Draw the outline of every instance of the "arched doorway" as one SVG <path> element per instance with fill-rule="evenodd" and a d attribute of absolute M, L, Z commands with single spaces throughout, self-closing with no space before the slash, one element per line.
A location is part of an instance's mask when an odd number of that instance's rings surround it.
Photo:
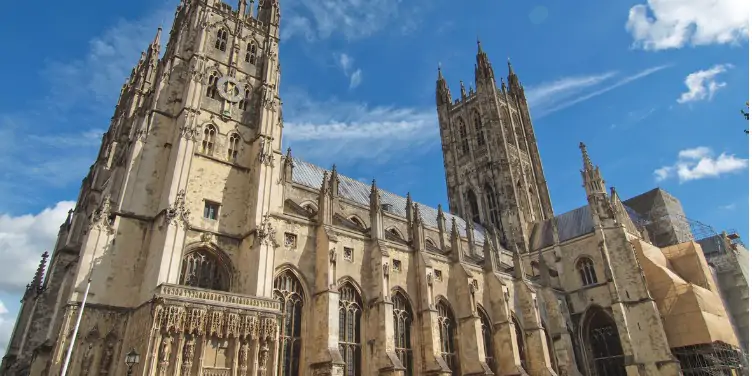
<path fill-rule="evenodd" d="M 582 337 L 585 343 L 586 354 L 588 361 L 591 376 L 626 376 L 626 372 L 624 366 L 624 355 L 619 336 L 618 330 L 614 321 L 602 308 L 592 307 L 587 312 L 582 327 Z"/>

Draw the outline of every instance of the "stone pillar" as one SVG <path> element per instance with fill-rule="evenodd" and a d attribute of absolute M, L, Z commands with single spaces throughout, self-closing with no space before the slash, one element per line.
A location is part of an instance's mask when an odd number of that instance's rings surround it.
<path fill-rule="evenodd" d="M 522 315 L 520 324 L 523 328 L 523 336 L 525 341 L 527 360 L 527 371 L 534 375 L 547 376 L 556 374 L 551 367 L 551 362 L 548 349 L 548 345 L 541 321 L 536 294 L 532 287 L 523 279 L 516 279 L 514 284 L 515 288 L 515 294 L 519 302 L 522 309 Z"/>

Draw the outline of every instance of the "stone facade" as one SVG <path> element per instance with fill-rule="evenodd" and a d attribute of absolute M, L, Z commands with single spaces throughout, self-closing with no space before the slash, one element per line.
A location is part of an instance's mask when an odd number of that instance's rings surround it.
<path fill-rule="evenodd" d="M 280 149 L 283 127 L 279 89 L 279 6 L 276 0 L 261 0 L 254 16 L 244 0 L 235 8 L 215 0 L 185 0 L 180 4 L 162 59 L 159 32 L 126 82 L 99 155 L 82 185 L 76 208 L 62 226 L 46 272 L 46 258 L 28 290 L 1 370 L 4 375 L 60 375 L 67 363 L 69 375 L 126 375 L 125 354 L 133 348 L 142 358 L 132 369 L 133 375 L 396 375 L 680 375 L 680 371 L 632 245 L 643 241 L 614 190 L 607 194 L 602 177 L 581 145 L 588 206 L 554 217 L 523 89 L 510 65 L 508 83 L 497 88 L 489 59 L 478 45 L 476 89 L 454 101 L 442 76 L 437 81 L 437 101 L 449 195 L 449 211 L 424 205 L 349 178 L 298 159 Z"/>

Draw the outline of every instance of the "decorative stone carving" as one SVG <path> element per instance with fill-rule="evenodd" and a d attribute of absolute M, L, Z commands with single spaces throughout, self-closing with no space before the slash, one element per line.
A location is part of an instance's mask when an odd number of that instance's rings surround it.
<path fill-rule="evenodd" d="M 268 339 L 262 339 L 260 345 L 258 359 L 259 371 L 259 376 L 265 376 L 266 374 L 269 350 Z"/>
<path fill-rule="evenodd" d="M 384 277 L 388 277 L 390 273 L 390 268 L 388 263 L 386 262 L 384 262 L 382 266 L 383 271 L 383 275 Z"/>
<path fill-rule="evenodd" d="M 165 336 L 162 340 L 160 346 L 159 353 L 158 374 L 161 376 L 165 376 L 169 365 L 171 349 L 173 339 L 169 336 Z"/>
<path fill-rule="evenodd" d="M 276 231 L 272 223 L 270 214 L 267 214 L 262 217 L 261 223 L 257 226 L 256 233 L 256 239 L 261 245 L 265 245 L 274 247 L 274 248 L 278 247 L 276 239 Z"/>
<path fill-rule="evenodd" d="M 273 153 L 271 149 L 272 145 L 271 144 L 271 139 L 261 139 L 260 142 L 259 154 L 258 158 L 260 163 L 266 166 L 270 167 L 274 167 L 274 157 Z"/>
<path fill-rule="evenodd" d="M 337 260 L 337 255 L 336 248 L 333 248 L 329 250 L 329 259 L 330 263 L 335 264 L 336 264 Z"/>
<path fill-rule="evenodd" d="M 243 341 L 240 347 L 239 351 L 238 356 L 239 376 L 246 376 L 248 367 L 248 360 L 250 348 L 248 341 Z"/>
<path fill-rule="evenodd" d="M 109 374 L 112 363 L 114 350 L 114 344 L 112 341 L 108 341 L 102 355 L 100 362 L 99 373 L 102 374 Z"/>
<path fill-rule="evenodd" d="M 90 370 L 93 359 L 93 343 L 89 342 L 85 345 L 85 349 L 82 358 L 80 370 L 80 375 L 88 375 Z"/>
<path fill-rule="evenodd" d="M 426 281 L 428 286 L 433 286 L 433 273 L 429 271 L 426 275 Z"/>
<path fill-rule="evenodd" d="M 189 217 L 190 211 L 186 208 L 185 199 L 185 190 L 180 190 L 177 194 L 173 205 L 169 207 L 165 211 L 165 224 L 168 225 L 172 224 L 172 225 L 188 227 L 189 223 Z"/>
<path fill-rule="evenodd" d="M 92 228 L 103 230 L 110 234 L 114 233 L 110 219 L 112 217 L 111 206 L 111 196 L 107 193 L 102 199 L 101 205 L 99 209 L 95 211 L 92 217 L 91 224 Z"/>
<path fill-rule="evenodd" d="M 195 352 L 195 338 L 189 335 L 184 345 L 182 357 L 183 358 L 182 369 L 182 375 L 190 375 L 191 370 Z"/>
<path fill-rule="evenodd" d="M 202 232 L 200 236 L 200 239 L 202 243 L 211 243 L 213 240 L 214 236 L 212 233 L 206 232 Z"/>
<path fill-rule="evenodd" d="M 192 141 L 196 141 L 198 138 L 200 131 L 199 133 L 198 127 L 185 124 L 186 125 L 184 125 L 180 127 L 181 137 L 187 140 Z"/>

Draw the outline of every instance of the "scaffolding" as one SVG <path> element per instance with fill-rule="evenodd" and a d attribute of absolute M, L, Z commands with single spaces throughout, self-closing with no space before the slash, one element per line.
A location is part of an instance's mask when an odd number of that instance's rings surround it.
<path fill-rule="evenodd" d="M 673 349 L 672 352 L 679 362 L 684 376 L 736 376 L 747 375 L 749 371 L 747 355 L 737 348 L 721 342 L 715 342 L 710 344 L 694 345 Z"/>

